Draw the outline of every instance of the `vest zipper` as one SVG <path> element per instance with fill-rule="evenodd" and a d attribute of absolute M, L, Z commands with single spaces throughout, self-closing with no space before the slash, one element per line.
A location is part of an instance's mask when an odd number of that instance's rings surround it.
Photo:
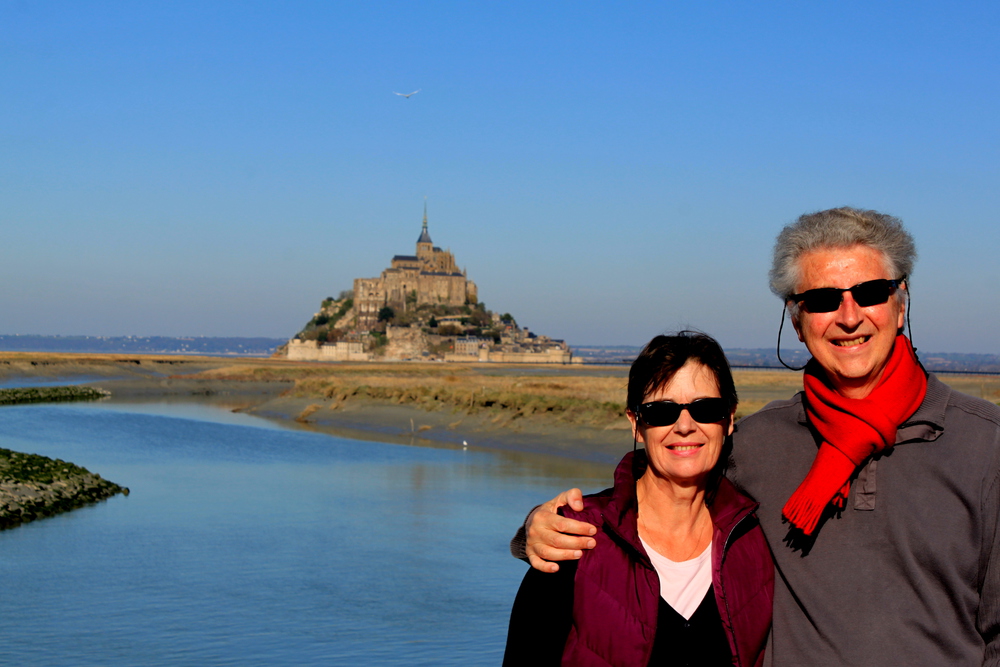
<path fill-rule="evenodd" d="M 719 584 L 725 606 L 725 611 L 733 641 L 733 645 L 736 661 L 736 665 L 743 665 L 739 652 L 739 646 L 736 640 L 736 634 L 729 606 L 729 599 L 726 592 L 722 574 L 722 570 L 730 545 L 730 541 L 736 530 L 742 522 L 746 520 L 752 515 L 754 510 L 751 508 L 733 524 L 724 542 L 719 567 Z"/>

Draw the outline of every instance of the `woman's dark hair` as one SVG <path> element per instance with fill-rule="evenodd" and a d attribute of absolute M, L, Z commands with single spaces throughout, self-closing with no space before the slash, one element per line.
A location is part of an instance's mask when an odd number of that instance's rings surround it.
<path fill-rule="evenodd" d="M 640 353 L 630 368 L 627 396 L 628 409 L 634 411 L 635 407 L 641 404 L 646 396 L 670 382 L 676 373 L 689 361 L 697 361 L 713 371 L 717 381 L 721 397 L 726 401 L 731 412 L 738 403 L 737 392 L 728 360 L 716 340 L 702 332 L 687 330 L 674 334 L 655 336 Z M 706 505 L 712 506 L 720 482 L 725 473 L 732 448 L 732 437 L 727 435 L 717 463 L 710 472 L 706 481 Z M 633 471 L 637 480 L 646 470 L 637 459 Z"/>
<path fill-rule="evenodd" d="M 685 330 L 669 335 L 659 335 L 652 339 L 640 353 L 631 366 L 627 394 L 627 405 L 630 410 L 643 403 L 645 397 L 659 388 L 669 383 L 675 374 L 690 360 L 697 361 L 712 370 L 717 380 L 721 397 L 726 400 L 730 410 L 738 404 L 738 397 L 729 363 L 719 344 L 711 337 L 701 332 Z"/>

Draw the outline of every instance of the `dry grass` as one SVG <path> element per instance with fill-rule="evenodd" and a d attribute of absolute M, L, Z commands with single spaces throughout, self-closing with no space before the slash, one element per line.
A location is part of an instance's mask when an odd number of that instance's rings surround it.
<path fill-rule="evenodd" d="M 299 422 L 304 423 L 308 421 L 308 417 L 323 407 L 319 404 L 314 403 L 309 405 L 304 409 L 295 417 L 295 421 Z"/>
<path fill-rule="evenodd" d="M 1000 403 L 1000 376 L 972 375 L 940 375 L 939 378 L 955 390 L 996 403 Z"/>
<path fill-rule="evenodd" d="M 184 378 L 291 383 L 290 394 L 317 400 L 298 418 L 307 420 L 316 409 L 341 407 L 350 401 L 366 400 L 419 406 L 429 411 L 446 410 L 461 414 L 484 414 L 499 425 L 526 418 L 614 429 L 625 428 L 624 409 L 627 367 L 603 368 L 568 366 L 537 367 L 522 365 L 415 363 L 321 363 L 147 355 L 0 353 L 0 375 L 5 367 L 18 366 L 40 374 L 42 367 L 54 366 L 51 373 L 60 373 L 60 368 L 89 364 L 88 372 L 103 366 L 122 368 L 154 366 L 161 372 L 167 366 Z M 737 370 L 734 375 L 741 402 L 736 415 L 750 415 L 772 400 L 788 398 L 801 389 L 801 373 L 784 370 Z M 994 402 L 1000 402 L 1000 376 L 941 375 L 943 381 L 959 391 Z"/>
<path fill-rule="evenodd" d="M 302 397 L 321 397 L 331 402 L 330 407 L 337 408 L 352 400 L 364 399 L 419 406 L 429 410 L 447 409 L 468 414 L 490 411 L 498 423 L 526 417 L 547 419 L 602 428 L 624 428 L 624 409 L 627 369 L 621 368 L 620 373 L 599 375 L 586 368 L 561 367 L 550 376 L 540 376 L 538 369 L 514 365 L 432 364 L 386 364 L 288 365 L 241 364 L 200 373 L 198 377 L 245 380 L 295 382 L 290 394 Z M 737 370 L 734 376 L 741 401 L 737 413 L 738 418 L 751 414 L 771 401 L 789 398 L 803 387 L 801 373 L 784 370 Z M 1000 376 L 943 375 L 941 379 L 957 390 L 995 402 L 1000 401 Z"/>
<path fill-rule="evenodd" d="M 540 378 L 537 369 L 516 366 L 412 364 L 340 364 L 328 366 L 311 365 L 302 367 L 250 364 L 237 365 L 203 372 L 198 377 L 220 379 L 266 381 L 293 381 L 295 386 L 287 393 L 299 397 L 317 397 L 330 401 L 329 407 L 336 409 L 353 400 L 363 399 L 418 406 L 428 410 L 448 409 L 467 414 L 490 412 L 498 424 L 522 418 L 546 419 L 601 428 L 627 428 L 624 416 L 627 368 L 615 374 L 596 374 L 589 369 L 559 368 L 558 374 Z M 738 416 L 750 414 L 772 400 L 789 397 L 801 388 L 801 374 L 785 371 L 738 371 L 734 375 L 741 398 Z"/>
<path fill-rule="evenodd" d="M 738 417 L 746 416 L 755 412 L 771 401 L 785 399 L 790 397 L 802 388 L 802 373 L 785 370 L 737 370 L 733 373 L 740 401 L 737 412 Z"/>

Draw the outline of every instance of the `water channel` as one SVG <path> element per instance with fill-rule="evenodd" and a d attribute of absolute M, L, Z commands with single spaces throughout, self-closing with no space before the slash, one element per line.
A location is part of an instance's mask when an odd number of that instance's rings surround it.
<path fill-rule="evenodd" d="M 357 441 L 280 427 L 268 421 L 197 403 L 19 405 L 0 408 L 0 447 L 70 460 L 130 489 L 132 494 L 0 533 L 0 664 L 115 665 L 489 665 L 501 662 L 510 605 L 526 566 L 508 555 L 507 541 L 529 507 L 574 484 L 593 491 L 610 483 L 611 467 L 523 453 L 421 447 Z"/>

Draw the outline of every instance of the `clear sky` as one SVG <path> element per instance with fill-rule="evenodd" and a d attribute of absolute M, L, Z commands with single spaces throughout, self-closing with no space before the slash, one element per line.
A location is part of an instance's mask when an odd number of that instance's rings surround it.
<path fill-rule="evenodd" d="M 412 254 L 427 196 L 432 239 L 453 251 L 490 309 L 511 312 L 533 330 L 577 344 L 641 344 L 660 331 L 693 325 L 717 336 L 726 347 L 771 347 L 781 304 L 766 288 L 771 246 L 780 227 L 805 212 L 847 204 L 900 216 L 916 237 L 920 257 L 912 280 L 914 341 L 924 351 L 1000 353 L 1000 168 L 1000 4 L 984 2 L 664 2 L 33 2 L 0 2 L 0 334 L 291 336 L 313 315 L 323 298 L 350 288 L 354 277 L 376 277 L 394 254 Z"/>

